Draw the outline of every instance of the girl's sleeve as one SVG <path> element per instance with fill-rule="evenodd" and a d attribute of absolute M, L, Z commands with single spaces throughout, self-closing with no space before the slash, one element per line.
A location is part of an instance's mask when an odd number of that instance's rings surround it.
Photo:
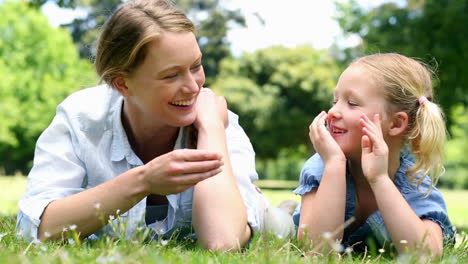
<path fill-rule="evenodd" d="M 324 169 L 324 163 L 322 159 L 319 154 L 315 154 L 307 160 L 304 165 L 302 169 L 300 174 L 299 185 L 293 192 L 298 195 L 303 195 L 309 192 L 314 188 L 318 187 L 320 183 Z"/>
<path fill-rule="evenodd" d="M 453 242 L 455 230 L 449 219 L 446 207 L 442 194 L 438 189 L 434 187 L 427 197 L 426 192 L 430 183 L 429 178 L 426 178 L 418 190 L 414 185 L 407 184 L 401 191 L 405 197 L 409 204 L 416 214 L 416 215 L 422 219 L 427 219 L 439 224 L 443 233 L 445 243 L 449 243 Z"/>
<path fill-rule="evenodd" d="M 309 192 L 314 188 L 317 188 L 319 185 L 323 174 L 324 168 L 324 163 L 321 157 L 316 153 L 306 161 L 302 169 L 300 174 L 299 185 L 293 192 L 298 195 L 303 195 Z M 299 224 L 301 207 L 301 203 L 299 203 L 292 215 L 293 221 L 297 228 Z"/>

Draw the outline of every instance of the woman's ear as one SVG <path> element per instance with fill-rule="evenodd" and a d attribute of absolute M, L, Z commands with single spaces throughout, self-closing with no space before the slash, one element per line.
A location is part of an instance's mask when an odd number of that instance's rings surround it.
<path fill-rule="evenodd" d="M 405 112 L 397 112 L 392 115 L 392 120 L 390 124 L 388 134 L 391 136 L 397 136 L 405 134 L 408 128 L 409 122 L 409 117 L 407 113 Z"/>
<path fill-rule="evenodd" d="M 115 89 L 124 97 L 127 97 L 131 95 L 131 92 L 127 85 L 126 81 L 123 75 L 118 75 L 112 80 L 112 84 Z"/>

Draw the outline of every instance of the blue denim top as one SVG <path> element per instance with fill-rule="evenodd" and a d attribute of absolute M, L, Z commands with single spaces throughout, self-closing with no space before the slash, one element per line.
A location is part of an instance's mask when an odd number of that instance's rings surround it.
<path fill-rule="evenodd" d="M 426 176 L 419 188 L 405 176 L 406 171 L 414 165 L 414 158 L 407 149 L 401 151 L 400 160 L 400 166 L 395 175 L 394 183 L 418 217 L 436 222 L 441 226 L 444 238 L 444 243 L 448 243 L 453 241 L 455 230 L 449 220 L 445 203 L 439 190 L 434 187 L 428 196 L 424 197 L 426 192 L 431 183 L 430 178 Z M 388 245 L 391 241 L 390 235 L 387 230 L 381 214 L 378 210 L 368 217 L 364 224 L 353 231 L 349 228 L 345 228 L 342 242 L 344 247 L 358 244 L 365 246 L 367 239 L 371 238 L 381 246 Z M 307 160 L 300 174 L 300 185 L 294 191 L 295 194 L 302 195 L 319 186 L 324 169 L 324 163 L 321 157 L 317 153 Z M 347 168 L 346 173 L 347 180 L 346 193 L 345 221 L 351 218 L 355 215 L 356 200 L 356 189 L 351 174 Z M 297 228 L 299 224 L 301 204 L 300 203 L 293 214 L 294 222 Z"/>

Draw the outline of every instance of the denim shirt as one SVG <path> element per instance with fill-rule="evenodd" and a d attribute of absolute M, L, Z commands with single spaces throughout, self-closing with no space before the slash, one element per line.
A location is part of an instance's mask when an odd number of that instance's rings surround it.
<path fill-rule="evenodd" d="M 415 183 L 410 182 L 405 175 L 406 171 L 414 165 L 414 159 L 408 150 L 402 150 L 400 157 L 400 166 L 395 174 L 394 184 L 419 218 L 431 220 L 439 224 L 442 230 L 445 243 L 452 241 L 454 234 L 454 228 L 451 224 L 448 217 L 446 206 L 441 193 L 437 188 L 433 187 L 429 195 L 425 198 L 425 193 L 428 189 L 430 183 L 430 178 L 426 176 L 418 190 Z M 388 245 L 391 241 L 391 237 L 387 230 L 380 211 L 378 210 L 367 218 L 364 224 L 353 231 L 349 228 L 345 228 L 342 242 L 344 247 L 358 244 L 358 249 L 365 245 L 367 239 L 371 238 L 381 246 Z M 303 195 L 318 187 L 320 184 L 324 169 L 324 162 L 317 153 L 307 160 L 300 174 L 300 186 L 295 189 L 294 194 Z M 356 189 L 351 175 L 347 169 L 346 176 L 347 177 L 346 190 L 345 222 L 355 215 L 356 203 Z M 293 214 L 294 223 L 298 228 L 300 216 L 301 205 L 300 203 Z"/>
<path fill-rule="evenodd" d="M 138 166 L 144 165 L 139 157 L 133 152 L 122 124 L 121 115 L 123 98 L 118 92 L 106 85 L 101 85 L 96 87 L 85 89 L 72 94 L 57 107 L 57 113 L 49 127 L 43 132 L 37 141 L 33 166 L 29 174 L 26 192 L 19 200 L 19 211 L 16 228 L 19 235 L 28 240 L 36 239 L 42 213 L 49 203 L 94 187 Z M 258 179 L 255 167 L 255 154 L 248 138 L 238 123 L 238 116 L 229 111 L 228 116 L 229 124 L 226 130 L 227 144 L 234 175 L 241 194 L 247 209 L 248 222 L 253 231 L 260 230 L 260 220 L 258 204 L 258 193 L 252 182 Z M 158 235 L 170 234 L 177 229 L 187 233 L 191 232 L 193 187 L 177 194 L 167 195 L 168 203 L 165 219 L 149 225 Z M 146 197 L 130 209 L 114 220 L 114 224 L 105 226 L 89 238 L 95 238 L 103 233 L 116 235 L 115 227 L 124 222 L 126 226 L 124 233 L 127 238 L 136 230 L 146 227 L 144 219 L 146 209 Z M 174 149 L 188 147 L 188 141 L 185 128 L 181 128 Z"/>

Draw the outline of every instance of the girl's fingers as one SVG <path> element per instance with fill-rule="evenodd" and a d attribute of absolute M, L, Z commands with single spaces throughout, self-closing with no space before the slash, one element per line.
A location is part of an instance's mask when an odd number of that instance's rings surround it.
<path fill-rule="evenodd" d="M 366 135 L 364 135 L 361 140 L 362 152 L 362 154 L 367 154 L 372 152 L 372 143 L 370 141 L 369 137 Z"/>
<path fill-rule="evenodd" d="M 312 123 L 309 128 L 310 129 L 311 137 L 316 138 L 319 136 L 319 130 L 321 119 L 325 112 L 323 111 L 317 115 L 314 119 Z"/>
<path fill-rule="evenodd" d="M 379 114 L 375 114 L 373 118 L 373 123 L 379 130 L 380 132 L 381 130 L 381 125 L 380 118 Z"/>

